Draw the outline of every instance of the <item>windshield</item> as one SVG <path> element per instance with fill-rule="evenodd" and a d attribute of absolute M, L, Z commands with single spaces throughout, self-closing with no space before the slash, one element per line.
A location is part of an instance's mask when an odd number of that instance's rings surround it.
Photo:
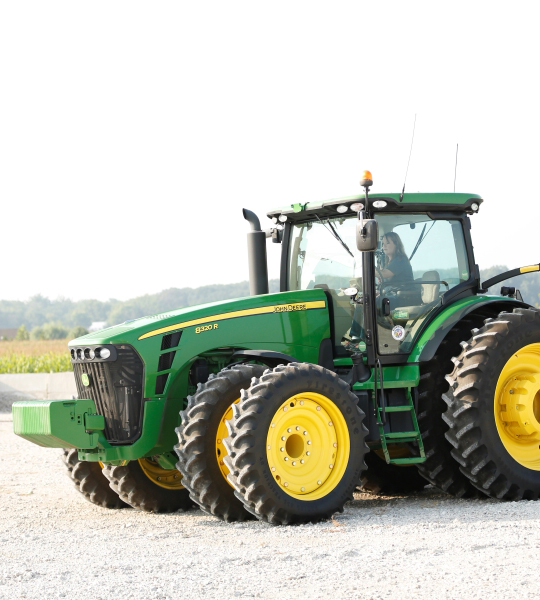
<path fill-rule="evenodd" d="M 462 225 L 460 219 L 433 219 L 425 214 L 399 214 L 381 213 L 375 215 L 379 229 L 379 249 L 374 253 L 375 271 L 375 317 L 377 325 L 379 354 L 409 353 L 425 320 L 438 309 L 444 293 L 471 278 Z M 293 225 L 291 234 L 288 289 L 293 290 L 320 288 L 328 292 L 333 305 L 335 355 L 343 355 L 343 349 L 352 350 L 365 337 L 363 307 L 361 303 L 354 303 L 343 291 L 354 286 L 359 292 L 357 300 L 361 298 L 363 289 L 362 278 L 362 253 L 356 249 L 356 215 L 346 218 L 341 217 Z"/>
<path fill-rule="evenodd" d="M 356 218 L 335 218 L 295 225 L 292 233 L 289 272 L 289 290 L 311 289 L 317 287 L 337 289 L 350 287 L 359 283 L 357 279 L 361 278 L 361 253 L 356 249 L 355 232 Z M 334 232 L 342 241 L 335 236 Z"/>

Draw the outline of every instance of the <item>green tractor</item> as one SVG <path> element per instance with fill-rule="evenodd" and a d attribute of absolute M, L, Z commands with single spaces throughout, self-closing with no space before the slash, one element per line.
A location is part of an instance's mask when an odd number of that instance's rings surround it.
<path fill-rule="evenodd" d="M 370 194 L 371 174 L 364 172 L 362 195 L 323 202 L 290 205 L 268 213 L 275 225 L 265 233 L 253 212 L 243 210 L 251 228 L 248 238 L 251 297 L 202 305 L 138 319 L 78 338 L 69 344 L 78 392 L 78 399 L 18 402 L 12 407 L 15 433 L 41 446 L 63 448 L 65 465 L 79 490 L 92 502 L 113 509 L 128 505 L 143 511 L 171 512 L 197 505 L 206 512 L 228 522 L 255 517 L 273 524 L 317 522 L 341 510 L 357 488 L 398 493 L 422 488 L 428 482 L 457 497 L 487 496 L 506 500 L 537 499 L 540 492 L 540 312 L 525 302 L 516 288 L 502 287 L 499 295 L 487 295 L 488 288 L 518 274 L 540 270 L 538 265 L 509 271 L 481 283 L 470 234 L 470 217 L 478 212 L 483 199 L 472 194 Z M 268 293 L 266 239 L 282 245 L 280 293 Z"/>

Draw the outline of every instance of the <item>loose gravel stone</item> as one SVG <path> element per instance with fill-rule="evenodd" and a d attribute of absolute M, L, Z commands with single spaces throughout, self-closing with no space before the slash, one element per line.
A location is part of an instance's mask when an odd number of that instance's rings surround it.
<path fill-rule="evenodd" d="M 161 515 L 138 512 L 132 509 L 110 510 L 95 507 L 74 489 L 59 458 L 60 451 L 38 447 L 12 434 L 11 415 L 0 413 L 0 448 L 2 459 L 0 487 L 0 598 L 38 599 L 67 598 L 76 600 L 211 598 L 359 598 L 371 600 L 397 598 L 444 599 L 538 598 L 540 542 L 540 502 L 501 503 L 493 500 L 456 500 L 428 487 L 423 492 L 409 497 L 382 497 L 360 494 L 330 521 L 314 525 L 274 527 L 258 522 L 226 524 L 198 511 Z"/>

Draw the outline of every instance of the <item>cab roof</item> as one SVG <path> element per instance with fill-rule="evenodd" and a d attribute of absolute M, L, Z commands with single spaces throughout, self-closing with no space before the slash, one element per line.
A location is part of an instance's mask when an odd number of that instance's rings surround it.
<path fill-rule="evenodd" d="M 405 193 L 400 201 L 401 193 L 390 193 L 386 194 L 369 194 L 370 206 L 378 200 L 387 202 L 384 208 L 373 208 L 375 212 L 464 212 L 472 214 L 477 211 L 472 209 L 473 204 L 480 205 L 483 201 L 479 195 L 464 193 Z M 294 203 L 268 212 L 267 216 L 271 218 L 286 215 L 290 220 L 295 221 L 303 220 L 315 214 L 320 217 L 339 216 L 346 216 L 351 214 L 350 210 L 343 214 L 337 212 L 337 206 L 342 205 L 348 206 L 357 202 L 364 203 L 365 198 L 364 194 L 322 201 L 302 203 Z"/>

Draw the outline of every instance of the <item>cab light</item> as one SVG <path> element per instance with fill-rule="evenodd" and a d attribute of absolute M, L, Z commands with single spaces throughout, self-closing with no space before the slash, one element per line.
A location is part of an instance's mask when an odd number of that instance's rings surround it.
<path fill-rule="evenodd" d="M 283 223 L 287 221 L 287 216 L 285 215 L 280 215 L 279 218 L 279 222 Z"/>
<path fill-rule="evenodd" d="M 367 170 L 363 171 L 363 172 L 360 184 L 363 187 L 370 187 L 373 183 L 373 178 L 371 172 Z"/>
<path fill-rule="evenodd" d="M 477 212 L 479 209 L 479 205 L 476 203 L 472 203 L 471 205 L 471 209 L 475 212 Z"/>
<path fill-rule="evenodd" d="M 383 208 L 387 206 L 387 202 L 382 200 L 378 200 L 373 202 L 373 207 L 378 208 Z"/>
<path fill-rule="evenodd" d="M 348 206 L 344 205 L 339 205 L 336 209 L 338 213 L 342 214 L 348 211 Z"/>
<path fill-rule="evenodd" d="M 351 210 L 355 212 L 359 212 L 364 209 L 364 205 L 361 203 L 353 203 L 350 207 Z"/>

